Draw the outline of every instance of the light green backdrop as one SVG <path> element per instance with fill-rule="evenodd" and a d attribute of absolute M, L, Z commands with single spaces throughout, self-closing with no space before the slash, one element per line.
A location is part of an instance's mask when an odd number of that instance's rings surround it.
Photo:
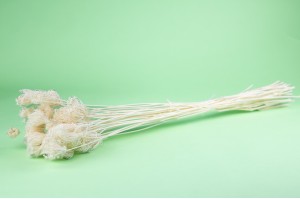
<path fill-rule="evenodd" d="M 169 124 L 139 133 L 112 138 L 91 153 L 77 156 L 68 161 L 49 161 L 42 159 L 32 159 L 28 157 L 21 136 L 14 141 L 5 135 L 7 128 L 15 126 L 23 130 L 24 125 L 18 116 L 18 107 L 14 104 L 20 88 L 40 89 L 56 89 L 64 98 L 74 95 L 90 104 L 118 104 L 143 102 L 188 101 L 199 101 L 239 92 L 252 84 L 257 87 L 271 83 L 277 80 L 285 81 L 298 87 L 295 93 L 300 95 L 300 1 L 284 0 L 215 1 L 169 0 L 130 0 L 126 1 L 108 0 L 58 0 L 44 1 L 0 0 L 0 132 L 0 196 L 7 197 L 229 197 L 300 197 L 300 108 L 299 101 L 286 108 L 262 112 L 242 113 L 209 114 L 181 122 Z"/>

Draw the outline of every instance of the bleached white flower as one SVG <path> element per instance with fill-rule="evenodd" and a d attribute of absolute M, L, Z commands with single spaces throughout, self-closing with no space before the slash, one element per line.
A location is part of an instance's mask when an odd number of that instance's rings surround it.
<path fill-rule="evenodd" d="M 33 90 L 24 89 L 19 92 L 23 93 L 16 99 L 18 105 L 23 106 L 27 106 L 33 104 L 48 104 L 52 106 L 54 106 L 61 105 L 63 102 L 57 92 L 52 90 L 47 91 L 43 91 Z"/>
<path fill-rule="evenodd" d="M 19 129 L 15 128 L 10 128 L 7 133 L 8 136 L 12 138 L 13 138 L 17 137 L 20 133 Z"/>
<path fill-rule="evenodd" d="M 42 154 L 44 158 L 51 160 L 60 159 L 66 159 L 71 158 L 74 154 L 74 152 L 72 151 L 68 151 L 66 147 L 61 145 L 56 142 L 51 140 L 45 139 L 45 141 L 47 141 L 43 146 L 42 150 Z"/>
<path fill-rule="evenodd" d="M 37 157 L 41 155 L 41 145 L 44 139 L 45 135 L 44 133 L 38 132 L 27 132 L 25 135 L 25 142 L 27 146 L 27 150 L 30 156 L 35 157 Z"/>
<path fill-rule="evenodd" d="M 60 124 L 55 126 L 48 131 L 42 145 L 42 153 L 45 157 L 49 159 L 70 158 L 76 152 L 87 152 L 91 150 L 101 142 L 100 135 L 96 132 L 86 131 L 86 128 L 83 127 L 76 124 Z"/>
<path fill-rule="evenodd" d="M 45 114 L 45 113 L 38 109 L 35 109 L 28 117 L 28 119 L 26 125 L 26 132 L 37 132 L 44 133 L 45 128 L 47 121 L 48 123 L 48 119 Z"/>
<path fill-rule="evenodd" d="M 87 110 L 85 105 L 80 102 L 77 98 L 73 97 L 67 100 L 66 105 L 59 108 L 54 111 L 53 119 L 52 120 L 56 123 L 74 123 L 83 122 L 87 121 Z"/>

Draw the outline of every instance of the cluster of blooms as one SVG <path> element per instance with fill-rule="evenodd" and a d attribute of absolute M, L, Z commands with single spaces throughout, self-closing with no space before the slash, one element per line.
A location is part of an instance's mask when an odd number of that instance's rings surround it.
<path fill-rule="evenodd" d="M 86 125 L 88 121 L 87 114 L 87 108 L 75 97 L 70 98 L 66 101 L 62 100 L 56 92 L 52 90 L 48 91 L 21 90 L 21 94 L 17 99 L 17 104 L 22 107 L 20 115 L 26 121 L 25 132 L 25 140 L 28 152 L 33 157 L 37 157 L 42 155 L 46 158 L 51 159 L 69 158 L 73 156 L 74 152 L 86 152 L 94 148 L 101 140 L 99 135 L 97 132 L 88 130 Z"/>
<path fill-rule="evenodd" d="M 21 94 L 17 99 L 17 104 L 22 107 L 20 115 L 26 122 L 25 130 L 26 130 L 25 136 L 28 152 L 33 157 L 43 156 L 48 159 L 66 159 L 71 157 L 77 152 L 82 153 L 87 152 L 93 149 L 106 138 L 120 134 L 139 131 L 172 120 L 200 114 L 212 111 L 222 112 L 223 111 L 240 110 L 249 111 L 262 110 L 285 106 L 295 98 L 292 93 L 294 87 L 282 82 L 276 82 L 270 85 L 256 89 L 248 89 L 241 93 L 235 95 L 223 97 L 202 102 L 182 103 L 152 103 L 121 105 L 117 106 L 85 105 L 76 97 L 72 97 L 67 100 L 62 100 L 54 90 L 47 91 L 25 90 L 21 90 Z M 19 133 L 17 129 L 11 129 L 8 133 L 11 137 L 15 137 Z"/>

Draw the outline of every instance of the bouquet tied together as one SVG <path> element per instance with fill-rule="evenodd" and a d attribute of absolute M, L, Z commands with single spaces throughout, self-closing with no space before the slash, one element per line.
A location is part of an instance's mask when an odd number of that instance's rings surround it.
<path fill-rule="evenodd" d="M 285 106 L 295 98 L 292 93 L 294 87 L 282 82 L 276 82 L 267 86 L 255 89 L 248 89 L 238 94 L 200 102 L 180 103 L 149 103 L 133 104 L 113 106 L 91 105 L 85 105 L 77 97 L 71 97 L 66 100 L 61 99 L 57 92 L 52 90 L 46 91 L 21 89 L 21 94 L 17 99 L 17 103 L 21 108 L 20 116 L 25 120 L 25 141 L 28 153 L 33 157 L 37 157 L 42 156 L 48 159 L 64 159 L 71 158 L 76 153 L 84 153 L 92 150 L 96 147 L 104 140 L 115 135 L 137 131 L 152 127 L 166 122 L 172 120 L 205 113 L 211 111 L 221 112 L 235 110 L 250 111 L 270 109 Z M 8 132 L 11 137 L 17 136 L 19 131 L 13 128 Z"/>

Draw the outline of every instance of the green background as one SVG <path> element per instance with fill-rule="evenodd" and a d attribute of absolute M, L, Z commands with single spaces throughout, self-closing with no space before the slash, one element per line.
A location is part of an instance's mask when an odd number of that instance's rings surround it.
<path fill-rule="evenodd" d="M 294 93 L 300 95 L 300 1 L 284 0 L 212 1 L 172 0 L 119 0 L 72 0 L 30 1 L 0 0 L 0 132 L 0 196 L 5 197 L 276 197 L 300 197 L 300 101 L 293 103 L 290 107 L 262 112 L 207 114 L 180 122 L 165 125 L 134 134 L 119 136 L 108 140 L 93 152 L 75 157 L 66 161 L 48 161 L 42 158 L 34 159 L 28 157 L 23 142 L 23 134 L 14 140 L 6 136 L 7 129 L 15 126 L 24 129 L 24 125 L 18 115 L 19 108 L 14 103 L 20 89 L 56 89 L 64 99 L 70 96 L 78 96 L 84 103 L 112 105 L 145 102 L 164 102 L 168 100 L 176 102 L 200 101 L 220 96 L 234 94 L 252 85 L 257 87 L 269 84 L 277 80 L 284 81 L 298 87 Z"/>

